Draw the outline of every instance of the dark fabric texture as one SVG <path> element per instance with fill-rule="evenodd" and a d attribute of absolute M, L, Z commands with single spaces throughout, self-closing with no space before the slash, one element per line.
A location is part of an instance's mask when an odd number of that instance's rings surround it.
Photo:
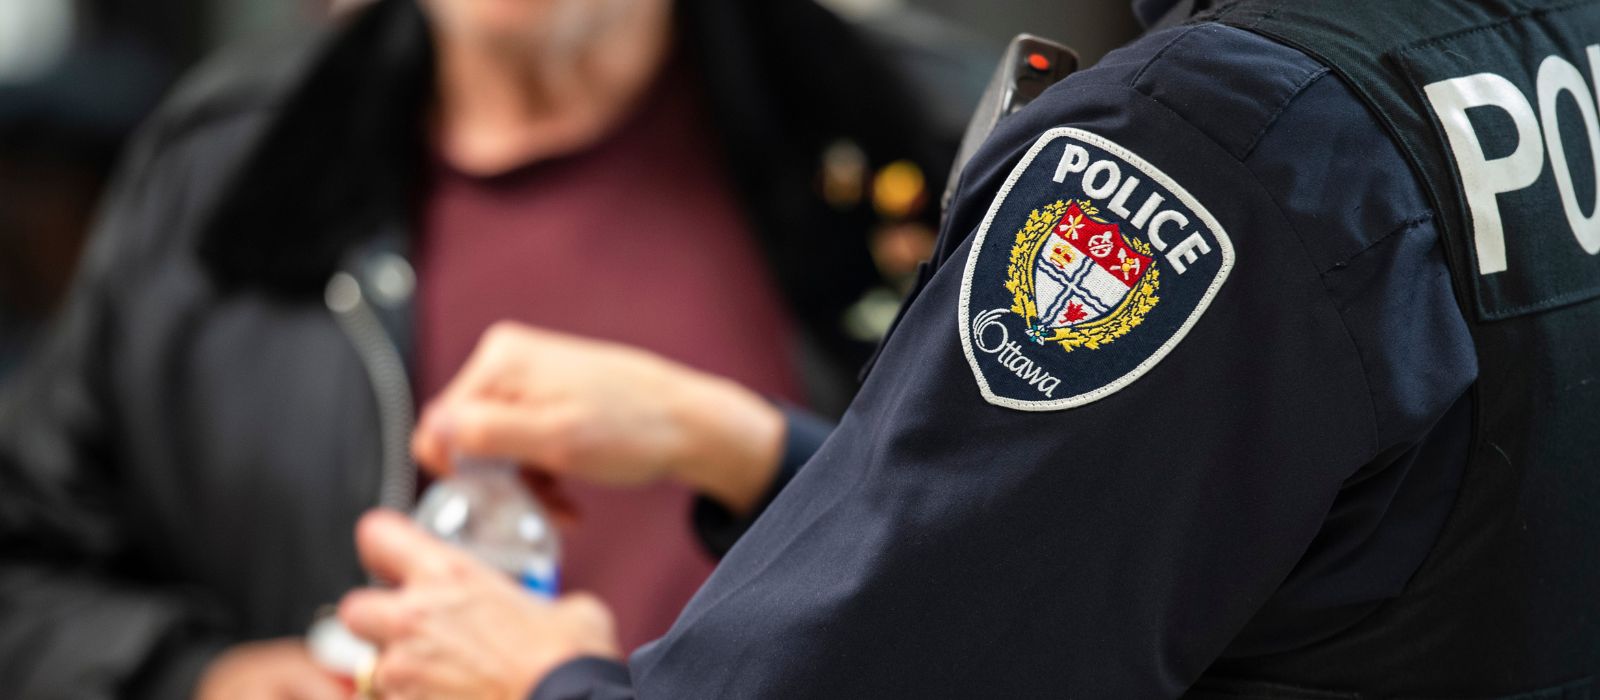
<path fill-rule="evenodd" d="M 1263 34 L 1311 53 L 1343 75 L 1406 153 L 1408 163 L 1424 184 L 1447 230 L 1460 233 L 1461 242 L 1446 241 L 1455 270 L 1482 270 L 1484 274 L 1457 275 L 1468 307 L 1485 322 L 1515 317 L 1600 298 L 1600 256 L 1579 253 L 1557 196 L 1554 167 L 1544 167 L 1533 185 L 1498 194 L 1504 201 L 1498 208 L 1508 238 L 1520 230 L 1525 240 L 1504 247 L 1509 269 L 1533 270 L 1524 274 L 1498 274 L 1482 265 L 1469 232 L 1473 224 L 1463 183 L 1424 87 L 1430 83 L 1488 72 L 1510 81 L 1536 109 L 1546 59 L 1553 56 L 1581 66 L 1589 63 L 1585 50 L 1597 40 L 1590 28 L 1600 22 L 1600 3 L 1580 0 L 1451 0 L 1399 3 L 1345 3 L 1334 0 L 1255 0 L 1231 3 L 1215 12 L 1216 19 Z M 1593 213 L 1597 174 L 1578 110 L 1557 103 L 1541 124 L 1556 122 L 1580 207 Z M 1478 127 L 1494 135 L 1482 144 L 1485 158 L 1505 158 L 1519 143 L 1505 110 L 1487 105 L 1479 107 Z M 1593 100 L 1591 77 L 1583 95 L 1575 100 Z"/>
<path fill-rule="evenodd" d="M 369 365 L 324 302 L 322 291 L 337 270 L 369 290 L 406 245 L 429 53 L 422 19 L 411 0 L 384 0 L 355 14 L 345 26 L 309 41 L 259 46 L 209 62 L 180 86 L 136 139 L 113 186 L 69 304 L 37 364 L 21 372 L 0 400 L 0 684 L 9 696 L 33 698 L 183 697 L 213 653 L 231 642 L 303 634 L 316 609 L 365 581 L 349 535 L 359 514 L 379 503 L 383 461 L 404 461 L 403 435 L 383 434 Z M 684 2 L 685 46 L 704 52 L 714 115 L 732 125 L 782 112 L 784 120 L 722 131 L 728 156 L 742 159 L 740 205 L 751 211 L 769 258 L 808 331 L 842 364 L 862 354 L 839 334 L 835 309 L 874 282 L 865 241 L 869 210 L 835 211 L 808 188 L 822 145 L 834 138 L 854 139 L 876 164 L 940 151 L 940 138 L 922 137 L 913 100 L 895 98 L 897 81 L 857 67 L 878 65 L 851 28 L 807 2 L 726 3 Z M 378 299 L 371 309 L 390 335 L 362 341 L 410 348 L 408 299 Z M 793 73 L 816 64 L 833 66 L 810 78 Z"/>
<path fill-rule="evenodd" d="M 917 289 L 840 426 L 731 550 L 667 636 L 632 656 L 631 680 L 640 697 L 746 698 L 881 697 L 1205 697 L 1221 663 L 1247 668 L 1262 658 L 1314 644 L 1364 620 L 1403 592 L 1438 540 L 1461 483 L 1474 406 L 1466 392 L 1478 375 L 1472 341 L 1455 298 L 1429 203 L 1397 148 L 1346 84 L 1303 54 L 1240 29 L 1204 24 L 1149 35 L 1057 85 L 998 127 L 965 172 L 926 283 Z M 1069 411 L 1022 412 L 985 402 L 963 351 L 957 312 L 974 235 L 998 196 L 1044 197 L 1049 191 L 1000 188 L 1040 134 L 1066 125 L 1112 141 L 1159 169 L 1210 210 L 1237 248 L 1237 264 L 1203 317 L 1162 362 L 1118 392 Z M 1301 694 L 1287 683 L 1245 697 Z M 1348 697 L 1354 693 L 1310 690 L 1303 697 Z M 1003 284 L 994 273 L 972 284 Z"/>
<path fill-rule="evenodd" d="M 1481 369 L 1472 393 L 1475 412 L 1470 458 L 1447 523 L 1426 562 L 1393 600 L 1359 622 L 1313 645 L 1216 669 L 1220 676 L 1360 691 L 1372 696 L 1591 697 L 1600 667 L 1600 498 L 1600 433 L 1594 431 L 1600 388 L 1593 380 L 1600 354 L 1600 258 L 1585 249 L 1564 211 L 1552 156 L 1564 153 L 1571 178 L 1592 213 L 1596 165 L 1575 101 L 1547 103 L 1540 97 L 1549 69 L 1562 61 L 1592 70 L 1600 2 L 1526 2 L 1422 0 L 1408 3 L 1239 1 L 1220 10 L 1217 19 L 1290 43 L 1320 58 L 1348 81 L 1406 154 L 1406 166 L 1427 188 Z M 1487 158 L 1504 158 L 1532 137 L 1546 159 L 1538 178 L 1474 202 L 1457 149 L 1438 124 L 1446 118 L 1426 90 L 1445 81 L 1487 74 L 1508 88 L 1495 104 L 1470 108 L 1471 129 Z M 1468 210 L 1486 205 L 1499 213 L 1505 239 L 1504 270 L 1485 269 L 1477 221 Z M 1539 115 L 1538 133 L 1518 137 L 1505 106 L 1523 98 Z M 1581 93 L 1564 99 L 1594 100 L 1591 72 Z"/>

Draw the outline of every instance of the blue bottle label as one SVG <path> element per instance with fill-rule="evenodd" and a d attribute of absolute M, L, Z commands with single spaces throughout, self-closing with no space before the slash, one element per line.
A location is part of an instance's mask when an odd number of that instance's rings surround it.
<path fill-rule="evenodd" d="M 547 571 L 541 572 L 530 569 L 525 569 L 518 578 L 519 582 L 530 592 L 545 599 L 555 599 L 559 594 L 559 570 L 553 567 Z"/>

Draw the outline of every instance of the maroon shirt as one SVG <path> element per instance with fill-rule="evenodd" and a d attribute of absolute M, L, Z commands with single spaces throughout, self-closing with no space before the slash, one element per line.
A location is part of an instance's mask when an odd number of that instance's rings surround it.
<path fill-rule="evenodd" d="M 792 399 L 800 398 L 791 344 L 792 322 L 723 170 L 693 82 L 684 70 L 674 68 L 659 82 L 632 115 L 601 143 L 577 155 L 536 163 L 493 177 L 472 177 L 436 162 L 425 191 L 416 261 L 420 283 L 417 316 L 420 397 L 433 397 L 461 367 L 485 329 L 498 319 L 513 319 L 541 327 L 632 344 L 740 382 L 761 393 Z M 712 567 L 689 528 L 690 492 L 670 484 L 636 491 L 606 489 L 570 482 L 564 485 L 578 508 L 578 523 L 563 530 L 563 588 L 596 592 L 614 608 L 625 650 L 663 634 Z"/>

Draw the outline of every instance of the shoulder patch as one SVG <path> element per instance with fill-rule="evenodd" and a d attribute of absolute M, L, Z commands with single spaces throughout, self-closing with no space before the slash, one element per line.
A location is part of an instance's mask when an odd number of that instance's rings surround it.
<path fill-rule="evenodd" d="M 1043 134 L 1009 175 L 978 231 L 963 274 L 958 326 L 965 355 L 987 402 L 1019 410 L 1040 411 L 1073 408 L 1101 399 L 1131 384 L 1166 356 L 1193 327 L 1222 286 L 1235 262 L 1230 239 L 1208 210 L 1163 172 L 1112 141 L 1079 129 L 1058 127 Z"/>

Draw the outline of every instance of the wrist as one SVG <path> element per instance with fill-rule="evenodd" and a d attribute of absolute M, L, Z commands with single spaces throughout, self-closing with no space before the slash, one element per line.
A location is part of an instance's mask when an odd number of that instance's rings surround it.
<path fill-rule="evenodd" d="M 703 380 L 686 387 L 676 402 L 678 421 L 684 432 L 683 447 L 669 465 L 669 472 L 673 479 L 687 485 L 715 501 L 736 515 L 746 515 L 758 505 L 770 486 L 781 461 L 787 423 L 781 411 L 762 396 L 730 380 L 704 374 Z"/>
<path fill-rule="evenodd" d="M 607 657 L 587 656 L 572 659 L 556 667 L 543 677 L 533 689 L 527 700 L 554 700 L 579 697 L 591 697 L 599 688 L 624 689 L 632 687 L 628 668 L 619 660 Z"/>
<path fill-rule="evenodd" d="M 578 662 L 589 664 L 622 665 L 622 655 L 614 649 L 586 649 L 575 646 L 556 653 L 548 654 L 527 667 L 524 676 L 526 682 L 514 685 L 512 695 L 517 698 L 539 697 L 548 679 L 563 668 Z"/>

